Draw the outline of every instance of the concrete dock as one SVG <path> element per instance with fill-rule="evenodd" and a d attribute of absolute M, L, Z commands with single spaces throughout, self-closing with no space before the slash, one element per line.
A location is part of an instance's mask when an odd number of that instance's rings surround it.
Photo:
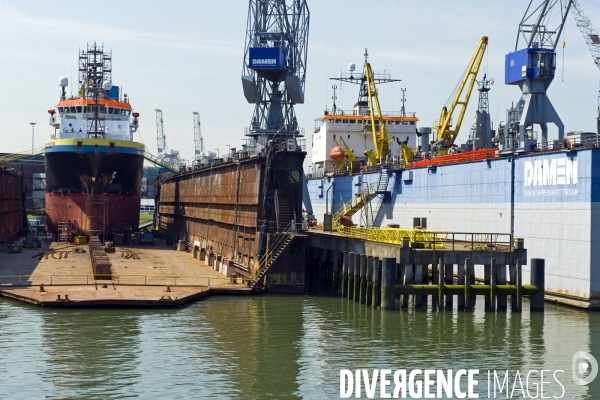
<path fill-rule="evenodd" d="M 167 246 L 163 240 L 157 240 L 155 246 L 119 245 L 114 253 L 108 255 L 111 265 L 111 279 L 95 279 L 86 246 L 52 242 L 43 244 L 42 248 L 24 249 L 22 253 L 9 253 L 0 248 L 0 295 L 43 306 L 73 307 L 84 306 L 134 306 L 167 307 L 177 305 L 213 294 L 251 294 L 251 290 L 240 280 L 234 281 L 196 259 L 189 252 L 173 250 L 173 246 Z M 43 292 L 39 289 L 43 283 Z"/>

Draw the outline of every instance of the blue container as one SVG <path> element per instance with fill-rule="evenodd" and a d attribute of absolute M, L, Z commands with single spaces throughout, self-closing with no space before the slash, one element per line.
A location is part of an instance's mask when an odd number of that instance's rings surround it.
<path fill-rule="evenodd" d="M 266 69 L 273 70 L 285 70 L 286 68 L 283 52 L 281 48 L 250 48 L 249 53 L 249 69 L 262 70 Z"/>

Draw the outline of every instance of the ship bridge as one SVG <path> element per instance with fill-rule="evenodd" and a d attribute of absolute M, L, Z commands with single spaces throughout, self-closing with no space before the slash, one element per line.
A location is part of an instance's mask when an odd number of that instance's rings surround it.
<path fill-rule="evenodd" d="M 89 122 L 94 116 L 96 106 L 94 100 L 82 98 L 59 101 L 56 110 L 49 110 L 50 118 L 49 122 L 57 131 L 52 139 L 66 139 L 85 138 L 89 130 Z M 105 138 L 109 139 L 133 141 L 133 133 L 130 128 L 130 117 L 132 113 L 132 107 L 128 102 L 105 99 L 98 101 L 98 113 L 104 124 L 105 134 Z"/>

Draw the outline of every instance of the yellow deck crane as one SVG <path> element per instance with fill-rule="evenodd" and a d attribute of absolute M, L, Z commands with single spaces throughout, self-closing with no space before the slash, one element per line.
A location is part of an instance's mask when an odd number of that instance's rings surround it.
<path fill-rule="evenodd" d="M 488 36 L 482 37 L 472 58 L 464 75 L 458 85 L 449 108 L 445 106 L 442 109 L 439 120 L 433 125 L 436 132 L 436 141 L 435 148 L 438 154 L 445 155 L 452 146 L 459 132 L 471 93 L 475 83 L 488 42 Z M 452 127 L 452 117 L 459 105 L 460 107 L 459 114 L 455 125 Z"/>
<path fill-rule="evenodd" d="M 370 113 L 370 124 L 366 124 L 365 129 L 371 129 L 373 138 L 375 151 L 368 149 L 363 153 L 368 159 L 370 166 L 376 165 L 380 161 L 391 155 L 389 143 L 392 141 L 388 138 L 386 125 L 382 115 L 373 73 L 370 63 L 365 60 L 365 75 Z"/>

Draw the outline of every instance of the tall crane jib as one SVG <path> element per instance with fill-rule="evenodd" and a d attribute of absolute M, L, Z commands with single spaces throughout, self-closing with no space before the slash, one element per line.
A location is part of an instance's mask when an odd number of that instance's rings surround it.
<path fill-rule="evenodd" d="M 585 14 L 583 10 L 576 0 L 572 0 L 572 13 L 577 25 L 583 36 L 589 49 L 595 64 L 600 70 L 600 36 L 597 30 L 593 26 L 589 18 Z M 597 121 L 597 134 L 600 134 L 600 91 L 599 91 L 597 115 L 596 117 Z"/>
<path fill-rule="evenodd" d="M 475 52 L 472 57 L 465 73 L 461 79 L 457 87 L 449 105 L 442 108 L 439 120 L 434 123 L 434 129 L 436 132 L 436 142 L 433 149 L 439 154 L 443 155 L 447 154 L 452 147 L 458 135 L 477 76 L 488 44 L 488 37 L 484 36 L 480 40 Z M 456 110 L 459 114 L 453 127 L 452 120 Z"/>
<path fill-rule="evenodd" d="M 379 162 L 387 159 L 391 155 L 388 135 L 386 125 L 381 110 L 373 72 L 371 66 L 367 60 L 368 53 L 365 50 L 365 74 L 367 87 L 370 115 L 370 123 L 374 144 L 375 152 L 368 150 L 364 151 L 369 161 L 369 165 L 375 165 Z"/>
<path fill-rule="evenodd" d="M 549 99 L 547 95 L 547 90 L 554 79 L 556 67 L 556 47 L 558 43 L 570 8 L 573 0 L 531 0 L 520 22 L 516 40 L 515 51 L 505 55 L 505 83 L 509 85 L 518 85 L 521 90 L 522 95 L 516 107 L 507 111 L 507 119 L 505 123 L 501 123 L 501 153 L 507 154 L 528 152 L 540 146 L 544 148 L 548 146 L 548 123 L 554 123 L 558 129 L 558 141 L 562 142 L 564 135 L 564 125 Z M 542 142 L 540 145 L 534 134 L 533 128 L 535 124 L 539 125 L 542 133 Z M 524 44 L 524 48 L 519 47 L 520 39 Z"/>
<path fill-rule="evenodd" d="M 246 135 L 250 137 L 248 147 L 262 148 L 272 136 L 279 134 L 302 136 L 303 132 L 299 128 L 294 110 L 294 104 L 303 104 L 304 100 L 309 22 L 310 14 L 305 0 L 250 0 L 242 77 L 243 92 L 248 102 L 255 105 L 250 127 L 246 129 Z"/>

